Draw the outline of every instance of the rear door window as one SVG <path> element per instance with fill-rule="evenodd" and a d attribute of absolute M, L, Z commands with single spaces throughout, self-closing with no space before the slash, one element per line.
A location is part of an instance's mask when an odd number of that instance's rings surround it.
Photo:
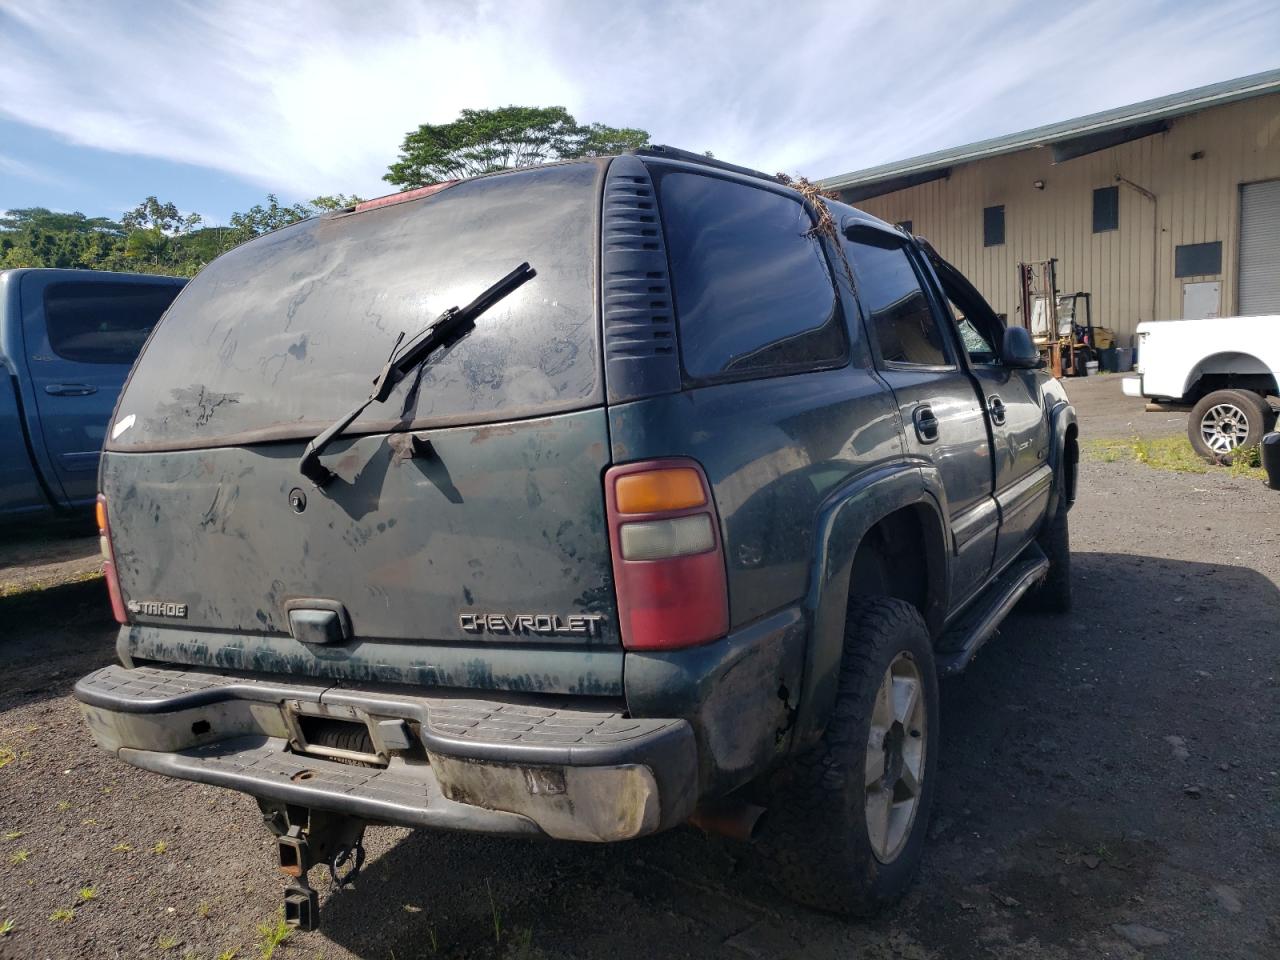
<path fill-rule="evenodd" d="M 65 282 L 48 285 L 44 295 L 46 328 L 51 350 L 63 359 L 84 363 L 129 365 L 136 358 L 152 328 L 180 291 L 181 286 L 101 282 Z"/>
<path fill-rule="evenodd" d="M 681 357 L 687 379 L 697 382 L 781 374 L 799 370 L 842 365 L 847 357 L 847 342 L 839 316 L 831 274 L 819 241 L 812 233 L 813 221 L 798 198 L 724 179 L 683 172 L 665 172 L 658 181 L 661 212 L 673 277 Z"/>
<path fill-rule="evenodd" d="M 878 348 L 881 360 L 886 363 L 940 367 L 954 365 L 946 344 L 946 335 L 904 246 L 893 237 L 887 235 L 884 239 L 848 241 L 846 247 L 858 281 L 858 295 L 867 317 L 869 331 Z"/>

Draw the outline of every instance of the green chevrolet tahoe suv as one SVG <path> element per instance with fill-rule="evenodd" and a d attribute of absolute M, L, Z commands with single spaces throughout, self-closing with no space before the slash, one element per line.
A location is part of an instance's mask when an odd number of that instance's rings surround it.
<path fill-rule="evenodd" d="M 940 745 L 937 678 L 961 671 L 1023 594 L 1052 609 L 1069 603 L 1067 516 L 1076 487 L 1077 420 L 1059 385 L 1044 373 L 1025 330 L 1005 327 L 973 287 L 924 242 L 850 207 L 752 171 L 664 147 L 435 185 L 320 216 L 256 239 L 218 258 L 186 287 L 154 331 L 119 400 L 101 461 L 99 515 L 121 661 L 82 678 L 75 691 L 96 742 L 129 764 L 168 776 L 231 788 L 256 797 L 277 840 L 289 922 L 311 928 L 319 917 L 308 869 L 327 862 L 343 880 L 359 867 L 368 823 L 583 841 L 620 841 L 691 823 L 751 840 L 785 894 L 825 910 L 865 913 L 905 889 L 924 843 Z"/>

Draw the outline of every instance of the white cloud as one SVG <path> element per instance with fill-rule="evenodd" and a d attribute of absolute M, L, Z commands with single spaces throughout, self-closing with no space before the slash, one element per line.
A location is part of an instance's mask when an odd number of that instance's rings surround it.
<path fill-rule="evenodd" d="M 1271 40 L 1280 33 L 1280 11 L 1252 0 L 1179 9 L 1153 0 L 1125 4 L 1096 0 L 1047 10 L 1040 3 L 999 0 L 981 6 L 903 0 L 892 3 L 663 2 L 643 4 L 535 1 L 516 4 L 389 1 L 375 5 L 294 1 L 149 4 L 9 0 L 0 16 L 0 112 L 79 144 L 214 167 L 294 197 L 341 191 L 375 195 L 389 189 L 379 180 L 406 131 L 420 123 L 450 120 L 462 108 L 514 103 L 564 104 L 582 120 L 643 127 L 659 140 L 755 166 L 827 175 L 1056 120 L 1275 66 Z"/>

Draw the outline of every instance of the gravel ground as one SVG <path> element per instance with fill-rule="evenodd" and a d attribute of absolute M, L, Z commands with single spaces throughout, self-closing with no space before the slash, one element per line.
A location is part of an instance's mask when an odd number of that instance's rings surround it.
<path fill-rule="evenodd" d="M 687 829 L 619 846 L 542 844 L 376 828 L 368 832 L 370 861 L 356 889 L 325 898 L 323 930 L 295 936 L 276 951 L 276 958 L 591 957 L 630 960 L 676 957 L 931 958 L 1203 957 L 1276 958 L 1280 952 L 1280 678 L 1275 641 L 1280 614 L 1280 494 L 1224 474 L 1178 475 L 1130 463 L 1086 462 L 1072 526 L 1077 604 L 1070 617 L 1013 616 L 965 675 L 942 686 L 943 726 L 939 792 L 919 878 L 903 902 L 872 923 L 849 923 L 792 906 L 761 883 L 742 849 Z M 259 924 L 274 922 L 283 884 L 252 800 L 135 771 L 95 751 L 68 693 L 76 677 L 113 657 L 102 583 L 84 583 L 0 602 L 0 648 L 8 663 L 0 701 L 0 790 L 0 922 L 14 925 L 0 940 L 0 957 L 82 958 L 264 956 Z M 1118 377 L 1069 385 L 1088 436 L 1181 430 L 1170 414 L 1142 414 L 1141 403 L 1120 399 Z"/>

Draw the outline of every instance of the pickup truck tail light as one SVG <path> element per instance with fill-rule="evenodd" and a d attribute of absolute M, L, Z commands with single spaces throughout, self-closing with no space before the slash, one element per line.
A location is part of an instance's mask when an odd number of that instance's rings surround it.
<path fill-rule="evenodd" d="M 613 567 L 623 645 L 628 650 L 661 650 L 693 646 L 722 637 L 729 631 L 726 570 L 717 514 L 705 474 L 695 461 L 683 459 L 665 459 L 611 467 L 604 476 Z"/>
<path fill-rule="evenodd" d="M 100 546 L 103 559 L 103 571 L 107 586 L 113 614 L 118 623 L 128 624 L 127 612 L 123 601 L 113 555 L 106 498 L 100 494 L 97 499 L 95 511 L 100 538 Z"/>

